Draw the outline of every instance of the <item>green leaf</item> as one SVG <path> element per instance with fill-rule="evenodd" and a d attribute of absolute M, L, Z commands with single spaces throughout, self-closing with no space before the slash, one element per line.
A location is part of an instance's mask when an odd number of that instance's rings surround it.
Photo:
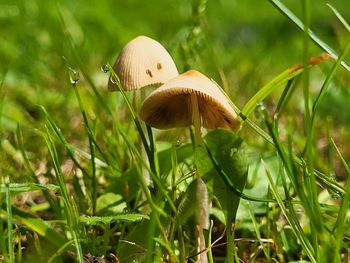
<path fill-rule="evenodd" d="M 102 215 L 105 214 L 115 214 L 123 212 L 123 210 L 127 207 L 121 195 L 110 192 L 108 192 L 98 197 L 96 207 L 97 214 L 98 213 Z"/>
<path fill-rule="evenodd" d="M 59 189 L 59 186 L 53 184 L 49 184 L 45 185 L 33 183 L 10 183 L 9 186 L 10 192 L 19 192 L 17 193 L 23 192 L 27 192 L 41 190 L 55 190 Z M 5 193 L 6 187 L 6 185 L 5 184 L 1 184 L 0 187 L 0 193 Z"/>
<path fill-rule="evenodd" d="M 39 235 L 44 237 L 45 238 L 51 243 L 58 247 L 62 246 L 66 241 L 66 240 L 62 234 L 55 231 L 53 227 L 51 226 L 49 222 L 43 220 L 31 214 L 19 209 L 15 207 L 12 207 L 13 217 L 14 222 L 18 224 L 24 225 L 30 229 L 34 231 Z"/>
<path fill-rule="evenodd" d="M 236 134 L 222 129 L 218 129 L 208 133 L 204 138 L 207 149 L 219 168 L 228 176 L 224 179 L 214 166 L 209 156 L 199 147 L 196 154 L 196 166 L 200 175 L 204 177 L 206 181 L 211 181 L 213 194 L 217 197 L 223 209 L 226 211 L 229 205 L 232 210 L 232 216 L 235 217 L 239 202 L 240 196 L 232 192 L 232 185 L 238 192 L 242 192 L 247 180 L 248 164 L 243 140 Z"/>
<path fill-rule="evenodd" d="M 149 216 L 143 214 L 133 213 L 125 213 L 121 214 L 117 214 L 119 215 L 101 217 L 97 216 L 82 216 L 79 218 L 79 222 L 91 225 L 95 225 L 101 223 L 108 224 L 112 222 L 113 221 L 119 221 L 136 222 L 140 221 L 144 219 L 149 219 Z"/>
<path fill-rule="evenodd" d="M 171 147 L 157 153 L 158 154 L 159 170 L 161 175 L 168 175 L 172 168 L 172 164 L 170 156 L 172 155 L 173 148 Z M 179 163 L 183 162 L 193 154 L 193 148 L 192 144 L 188 143 L 189 144 L 185 144 L 178 147 L 176 147 L 176 155 L 178 163 Z"/>

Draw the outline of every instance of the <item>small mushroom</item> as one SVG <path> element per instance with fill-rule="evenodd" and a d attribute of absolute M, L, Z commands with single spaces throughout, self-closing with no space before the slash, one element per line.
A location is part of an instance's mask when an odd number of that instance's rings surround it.
<path fill-rule="evenodd" d="M 198 145 L 201 140 L 201 135 L 200 126 L 210 129 L 215 128 L 223 128 L 230 129 L 235 131 L 239 129 L 240 125 L 236 114 L 232 108 L 226 96 L 216 84 L 201 73 L 195 70 L 190 70 L 170 80 L 152 92 L 143 102 L 139 112 L 140 118 L 149 125 L 159 129 L 166 129 L 178 127 L 185 127 L 193 124 L 195 129 L 195 144 Z M 205 251 L 205 240 L 203 234 L 203 228 L 208 228 L 209 214 L 203 213 L 196 224 L 198 236 L 198 251 Z M 207 190 L 203 182 L 202 187 L 196 189 L 197 195 L 202 196 L 206 194 Z M 200 253 L 198 262 L 207 262 L 207 257 L 206 253 Z M 196 172 L 197 182 L 201 182 L 200 176 Z M 203 207 L 210 204 L 203 204 Z"/>
<path fill-rule="evenodd" d="M 200 142 L 200 127 L 212 129 L 221 127 L 235 131 L 239 129 L 240 125 L 236 114 L 230 105 L 227 98 L 216 84 L 201 73 L 195 70 L 190 70 L 170 80 L 155 90 L 144 100 L 139 113 L 141 119 L 151 126 L 160 129 L 166 129 L 178 127 L 185 127 L 194 124 L 197 142 Z"/>
<path fill-rule="evenodd" d="M 121 83 L 125 90 L 135 90 L 151 85 L 158 86 L 164 83 L 168 80 L 178 75 L 178 72 L 175 64 L 168 52 L 160 43 L 146 36 L 138 36 L 126 44 L 119 55 L 113 67 L 115 72 L 119 78 Z M 110 77 L 108 87 L 110 91 L 117 90 Z"/>

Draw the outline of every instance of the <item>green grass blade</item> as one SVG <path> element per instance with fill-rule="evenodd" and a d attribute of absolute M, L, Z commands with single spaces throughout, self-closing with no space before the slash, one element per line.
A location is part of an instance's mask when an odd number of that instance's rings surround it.
<path fill-rule="evenodd" d="M 147 165 L 144 159 L 140 153 L 133 144 L 130 143 L 127 138 L 128 138 L 126 134 L 122 131 L 120 131 L 120 133 L 124 140 L 127 144 L 132 153 L 136 156 L 138 162 L 144 166 L 148 171 L 149 172 L 151 177 L 155 184 L 168 202 L 171 208 L 175 213 L 177 210 L 174 203 L 169 195 L 167 190 L 165 187 L 164 183 L 162 183 L 160 179 L 153 173 Z M 147 200 L 152 208 L 153 209 L 158 210 L 158 212 L 164 216 L 166 216 L 166 214 L 158 207 L 155 204 L 148 188 L 144 177 L 142 173 L 141 168 L 137 165 L 136 167 L 139 180 L 139 182 L 143 191 L 146 196 Z"/>
<path fill-rule="evenodd" d="M 242 122 L 247 124 L 251 129 L 259 135 L 267 142 L 275 147 L 276 147 L 273 140 L 269 134 L 267 133 L 250 119 L 250 118 L 244 115 L 241 111 L 232 101 L 227 95 L 226 93 L 223 93 L 227 98 L 230 104 L 234 110 L 241 119 Z M 344 194 L 344 188 L 338 184 L 332 179 L 328 176 L 321 172 L 315 169 L 315 173 L 319 181 L 321 181 L 323 185 L 324 185 L 335 191 L 341 195 Z M 293 159 L 296 164 L 301 167 L 303 166 L 303 163 L 299 156 L 293 156 Z M 219 86 L 217 87 L 221 90 L 223 89 Z"/>
<path fill-rule="evenodd" d="M 306 166 L 304 169 L 305 194 L 307 197 L 306 199 L 300 198 L 304 206 L 310 216 L 311 241 L 314 248 L 316 261 L 319 261 L 319 249 L 319 241 L 318 237 L 321 233 L 323 229 L 322 218 L 320 214 L 320 209 L 318 201 L 317 189 L 314 168 L 314 153 L 312 131 L 312 123 L 310 105 L 310 71 L 307 67 L 302 77 L 303 81 L 304 114 L 304 132 L 306 137 L 305 144 L 305 154 L 307 161 Z M 304 0 L 302 3 L 302 13 L 304 25 L 303 32 L 303 62 L 306 67 L 310 53 L 310 43 L 308 34 L 310 27 L 311 14 L 310 7 L 310 0 Z"/>
<path fill-rule="evenodd" d="M 147 155 L 150 161 L 153 160 L 153 154 L 150 149 L 150 147 L 147 142 L 147 140 L 138 117 L 126 94 L 123 87 L 122 87 L 118 77 L 109 63 L 106 66 L 111 75 L 111 78 L 119 91 L 121 93 L 131 115 L 137 129 L 139 133 Z"/>
<path fill-rule="evenodd" d="M 311 119 L 313 124 L 316 112 L 320 102 L 326 93 L 331 82 L 334 77 L 337 70 L 341 62 L 346 56 L 348 53 L 350 49 L 350 42 L 349 42 L 339 57 L 336 61 L 323 84 L 313 104 L 312 111 L 312 115 Z"/>
<path fill-rule="evenodd" d="M 85 176 L 89 177 L 89 175 L 85 169 L 81 166 L 79 162 L 76 158 L 74 152 L 74 150 L 66 140 L 63 135 L 61 130 L 56 124 L 50 115 L 42 105 L 39 105 L 40 108 L 44 114 L 45 117 L 48 124 L 54 133 L 60 141 L 66 150 L 67 153 L 74 163 L 82 172 Z M 46 136 L 44 135 L 43 135 L 44 137 Z"/>
<path fill-rule="evenodd" d="M 65 183 L 63 175 L 61 171 L 57 151 L 50 133 L 47 128 L 45 139 L 49 152 L 52 162 L 56 176 L 64 202 L 64 206 L 66 219 L 74 240 L 75 240 L 75 245 L 77 254 L 77 258 L 80 263 L 84 263 L 83 255 L 78 233 L 78 213 L 74 208 L 76 207 L 71 204 L 72 200 L 69 195 Z"/>
<path fill-rule="evenodd" d="M 52 262 L 58 257 L 65 251 L 73 244 L 74 244 L 74 240 L 71 240 L 67 242 L 60 247 L 48 260 L 47 263 L 51 263 Z"/>
<path fill-rule="evenodd" d="M 308 173 L 306 167 L 305 162 L 302 162 L 301 166 L 304 170 L 304 174 L 301 174 L 296 170 L 294 161 L 293 154 L 290 148 L 288 152 L 279 140 L 277 131 L 274 128 L 270 120 L 266 119 L 266 124 L 273 139 L 278 154 L 289 178 L 297 195 L 301 200 L 306 212 L 312 221 L 313 223 L 317 223 L 316 225 L 321 227 L 322 225 L 320 222 L 321 219 L 314 212 L 314 208 L 310 202 L 310 194 L 307 190 L 305 186 L 305 181 L 309 179 Z M 284 191 L 288 194 L 287 190 Z"/>
<path fill-rule="evenodd" d="M 335 224 L 332 231 L 334 234 L 334 238 L 335 242 L 334 249 L 336 257 L 335 257 L 333 262 L 341 262 L 340 258 L 339 257 L 341 248 L 341 244 L 343 239 L 345 230 L 347 229 L 346 225 L 347 217 L 347 213 L 349 208 L 350 192 L 350 168 L 339 149 L 332 138 L 331 137 L 331 142 L 337 153 L 347 173 L 347 177 L 345 187 L 345 193 L 341 201 L 341 204 L 338 212 L 338 216 Z"/>
<path fill-rule="evenodd" d="M 267 97 L 275 90 L 283 84 L 289 81 L 304 72 L 305 68 L 307 69 L 316 65 L 322 62 L 330 59 L 329 55 L 325 54 L 320 55 L 312 58 L 308 61 L 306 68 L 303 64 L 298 64 L 291 67 L 281 73 L 275 77 L 262 87 L 245 105 L 240 112 L 246 117 L 247 117 L 253 112 L 257 105 L 261 102 Z"/>
<path fill-rule="evenodd" d="M 7 241 L 8 247 L 9 261 L 10 263 L 14 263 L 15 261 L 14 245 L 13 240 L 13 217 L 12 210 L 11 197 L 11 193 L 9 185 L 9 182 L 7 182 L 5 184 L 5 194 L 6 202 L 7 222 Z M 6 180 L 10 181 L 9 180 L 9 178 L 5 179 Z"/>
<path fill-rule="evenodd" d="M 19 148 L 24 161 L 24 164 L 29 172 L 32 179 L 35 183 L 37 185 L 42 186 L 42 184 L 40 184 L 39 179 L 32 166 L 25 150 L 24 145 L 24 141 L 21 127 L 18 124 L 16 133 L 17 135 Z M 47 191 L 52 189 L 42 189 L 40 190 L 44 190 L 43 193 L 50 206 L 55 212 L 55 213 L 59 214 L 58 208 L 55 202 L 52 197 Z M 49 185 L 50 188 L 54 185 Z"/>
<path fill-rule="evenodd" d="M 74 61 L 78 66 L 82 73 L 85 79 L 89 84 L 102 109 L 106 111 L 110 116 L 112 116 L 112 112 L 107 105 L 98 91 L 97 87 L 96 86 L 87 72 L 85 68 L 84 64 L 81 60 L 74 42 L 71 35 L 70 35 L 65 22 L 59 5 L 59 1 L 55 0 L 55 5 L 58 17 L 62 32 L 65 38 L 64 40 L 65 40 L 68 45 L 70 50 L 73 54 Z"/>
<path fill-rule="evenodd" d="M 2 129 L 2 125 L 3 109 L 3 103 L 5 96 L 4 91 L 3 93 L 4 89 L 4 84 L 7 72 L 7 68 L 3 73 L 3 74 L 0 85 L 0 134 L 1 136 L 3 132 Z M 0 139 L 0 145 L 1 147 L 1 143 L 2 143 Z"/>
<path fill-rule="evenodd" d="M 259 225 L 257 221 L 252 208 L 249 202 L 248 201 L 245 205 L 248 211 L 253 224 L 254 229 L 256 236 L 256 237 L 262 248 L 265 256 L 267 260 L 267 261 L 271 261 L 271 258 L 269 252 L 265 246 L 261 239 L 261 233 L 259 227 Z"/>
<path fill-rule="evenodd" d="M 66 241 L 64 237 L 61 233 L 56 232 L 52 226 L 47 222 L 31 214 L 19 209 L 20 208 L 13 207 L 13 217 L 16 223 L 23 225 L 34 231 L 39 235 L 43 237 L 54 245 L 58 247 L 63 245 Z"/>
<path fill-rule="evenodd" d="M 299 29 L 304 30 L 305 28 L 304 24 L 303 23 L 298 17 L 294 15 L 292 11 L 291 11 L 279 0 L 269 0 L 269 2 L 275 6 L 279 11 L 295 24 L 296 24 Z M 319 38 L 316 35 L 312 30 L 308 29 L 307 35 L 320 47 L 326 52 L 330 54 L 333 58 L 337 59 L 338 57 L 337 53 L 328 45 Z M 350 71 L 350 67 L 345 61 L 341 61 L 341 65 L 347 70 Z"/>
<path fill-rule="evenodd" d="M 76 71 L 70 67 L 68 67 L 70 80 L 71 85 L 73 89 L 78 102 L 79 108 L 83 118 L 84 126 L 86 132 L 88 136 L 89 145 L 91 158 L 90 160 L 91 164 L 92 182 L 92 197 L 91 195 L 92 203 L 92 214 L 95 215 L 96 211 L 97 189 L 96 167 L 95 162 L 95 142 L 94 137 L 95 137 L 91 129 L 90 128 L 89 122 L 79 93 L 77 87 L 77 83 L 79 79 L 79 75 L 78 75 L 77 71 Z"/>
<path fill-rule="evenodd" d="M 2 254 L 4 261 L 5 262 L 9 262 L 9 257 L 6 244 L 6 235 L 2 234 L 0 236 L 0 250 Z M 4 230 L 5 224 L 3 220 L 3 216 L 1 210 L 0 212 L 0 233 L 5 233 L 5 228 Z M 0 203 L 2 206 L 2 201 L 1 197 L 3 196 L 0 196 Z"/>
<path fill-rule="evenodd" d="M 310 243 L 306 237 L 305 234 L 299 224 L 297 219 L 293 218 L 293 216 L 289 211 L 292 209 L 294 209 L 293 206 L 287 209 L 282 198 L 278 192 L 278 191 L 277 187 L 273 181 L 272 177 L 265 163 L 262 161 L 265 168 L 266 174 L 268 178 L 271 187 L 271 191 L 275 198 L 282 212 L 290 226 L 291 226 L 294 233 L 299 240 L 304 250 L 304 251 L 309 258 L 311 262 L 316 263 L 316 261 L 314 257 L 314 252 L 312 248 Z M 288 204 L 291 205 L 291 203 Z"/>
<path fill-rule="evenodd" d="M 285 88 L 284 88 L 281 96 L 276 107 L 276 109 L 274 115 L 275 116 L 277 117 L 276 120 L 275 124 L 277 123 L 278 117 L 281 113 L 286 106 L 290 99 L 293 93 L 295 85 L 295 79 L 290 79 L 287 83 Z"/>
<path fill-rule="evenodd" d="M 145 219 L 149 221 L 149 216 L 147 215 L 135 213 L 124 213 L 122 214 L 117 214 L 117 215 L 101 217 L 97 216 L 81 216 L 79 219 L 80 222 L 85 224 L 92 225 L 96 225 L 100 223 L 109 224 L 113 221 L 119 222 L 123 221 L 128 222 L 137 222 Z"/>
<path fill-rule="evenodd" d="M 35 183 L 12 183 L 8 184 L 0 184 L 0 193 L 6 193 L 7 191 L 7 187 L 10 192 L 15 192 L 17 193 L 34 191 L 41 190 L 55 190 L 59 189 L 59 186 L 52 184 L 48 184 L 44 185 Z"/>
<path fill-rule="evenodd" d="M 299 70 L 293 71 L 289 69 L 286 70 L 281 73 L 275 77 L 261 88 L 244 106 L 241 111 L 244 116 L 248 117 L 253 111 L 256 107 L 259 102 L 261 102 L 268 96 L 277 88 L 282 84 L 287 81 L 302 73 L 304 68 L 300 68 Z"/>
<path fill-rule="evenodd" d="M 344 26 L 349 33 L 350 33 L 350 26 L 345 19 L 331 4 L 327 3 L 327 6 L 332 10 L 339 20 Z"/>

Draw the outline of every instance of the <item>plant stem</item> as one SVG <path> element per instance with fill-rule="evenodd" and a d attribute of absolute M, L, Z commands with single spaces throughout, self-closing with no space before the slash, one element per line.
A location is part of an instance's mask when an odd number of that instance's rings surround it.
<path fill-rule="evenodd" d="M 234 238 L 234 232 L 232 228 L 233 228 L 234 220 L 233 221 L 234 218 L 232 214 L 232 206 L 230 205 L 228 205 L 227 211 L 226 226 L 226 230 L 227 248 L 227 252 L 226 254 L 228 263 L 234 263 L 234 256 L 236 252 L 235 253 Z M 227 189 L 228 195 L 228 203 L 231 204 L 232 198 L 232 194 L 229 189 L 228 191 Z"/>
<path fill-rule="evenodd" d="M 7 221 L 7 233 L 8 243 L 9 261 L 10 263 L 14 263 L 15 261 L 14 249 L 13 238 L 13 230 L 12 213 L 11 194 L 9 186 L 10 182 L 9 177 L 6 177 L 5 179 L 6 191 L 6 201 Z"/>
<path fill-rule="evenodd" d="M 192 122 L 194 126 L 195 134 L 195 139 L 194 137 L 195 145 L 195 152 L 197 147 L 197 146 L 201 144 L 202 139 L 201 138 L 201 121 L 199 109 L 198 100 L 197 94 L 193 93 L 192 92 L 190 96 L 192 111 Z M 205 238 L 203 232 L 203 225 L 201 222 L 197 222 L 198 238 L 198 252 L 205 250 L 206 246 L 205 242 Z M 207 259 L 207 254 L 208 253 L 204 252 L 199 254 L 199 262 L 204 263 L 208 262 Z M 196 172 L 196 177 L 198 181 L 200 177 L 200 176 L 198 172 Z M 200 188 L 196 188 L 201 192 L 197 194 L 200 194 L 204 190 Z M 205 184 L 204 185 L 206 188 Z"/>

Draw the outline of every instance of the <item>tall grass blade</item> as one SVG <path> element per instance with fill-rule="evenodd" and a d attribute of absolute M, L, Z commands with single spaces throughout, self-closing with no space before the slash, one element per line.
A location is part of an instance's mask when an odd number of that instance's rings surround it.
<path fill-rule="evenodd" d="M 74 241 L 76 249 L 77 254 L 77 258 L 80 263 L 84 262 L 82 250 L 79 238 L 78 229 L 78 212 L 73 208 L 77 208 L 70 203 L 73 202 L 68 193 L 65 183 L 63 175 L 60 168 L 59 160 L 57 152 L 51 135 L 47 127 L 45 139 L 49 152 L 55 172 L 59 187 L 60 187 L 60 191 L 63 197 L 64 204 L 65 214 L 69 229 L 72 234 Z"/>
<path fill-rule="evenodd" d="M 277 132 L 272 125 L 270 120 L 266 119 L 266 124 L 274 141 L 275 146 L 278 154 L 281 159 L 283 165 L 297 195 L 300 199 L 304 207 L 306 212 L 313 223 L 315 223 L 318 227 L 322 227 L 321 220 L 314 212 L 312 205 L 313 205 L 309 195 L 310 193 L 305 185 L 305 181 L 310 179 L 307 168 L 304 161 L 301 165 L 304 171 L 304 174 L 300 174 L 297 170 L 295 166 L 294 157 L 290 146 L 288 152 L 283 146 L 278 137 Z M 285 187 L 286 195 L 288 192 Z"/>
<path fill-rule="evenodd" d="M 55 190 L 50 188 L 58 187 L 57 188 L 59 187 L 55 185 L 44 185 L 40 184 L 39 179 L 34 170 L 30 162 L 26 152 L 24 148 L 24 143 L 22 131 L 19 124 L 18 123 L 17 130 L 17 135 L 19 147 L 22 156 L 27 170 L 30 172 L 30 175 L 35 184 L 31 184 L 30 188 L 34 185 L 38 187 L 44 187 L 44 189 L 41 189 L 46 199 L 50 205 L 50 207 L 54 210 L 56 214 L 59 214 L 58 208 L 55 202 L 52 197 L 47 191 L 48 190 Z M 29 190 L 25 190 L 24 192 L 31 191 Z"/>
<path fill-rule="evenodd" d="M 248 117 L 244 115 L 241 111 L 232 101 L 227 95 L 228 94 L 224 93 L 233 109 L 241 119 L 242 122 L 247 124 L 251 129 L 259 135 L 267 142 L 275 147 L 276 147 L 274 141 L 268 133 L 267 133 L 255 123 Z M 344 188 L 338 184 L 331 178 L 320 171 L 319 171 L 315 169 L 315 173 L 320 182 L 328 188 L 338 192 L 340 195 L 344 194 Z M 293 155 L 293 159 L 296 164 L 301 167 L 303 166 L 303 162 L 301 158 L 297 156 Z M 223 89 L 219 86 L 217 87 L 221 90 Z M 250 200 L 253 201 L 255 200 Z"/>
<path fill-rule="evenodd" d="M 153 159 L 153 154 L 155 153 L 152 153 L 150 147 L 147 142 L 147 140 L 138 117 L 131 103 L 126 95 L 123 87 L 122 87 L 118 77 L 109 63 L 105 66 L 107 66 L 108 70 L 111 74 L 111 78 L 117 87 L 117 88 L 122 95 L 125 102 L 131 115 L 139 134 L 140 134 L 141 140 L 144 146 L 147 155 L 150 161 L 150 163 Z"/>
<path fill-rule="evenodd" d="M 323 229 L 322 217 L 320 215 L 320 207 L 319 207 L 314 169 L 314 155 L 312 131 L 312 123 L 310 107 L 310 72 L 307 67 L 303 75 L 303 86 L 304 108 L 304 132 L 306 137 L 304 150 L 307 162 L 304 170 L 305 194 L 307 198 L 305 199 L 301 196 L 301 200 L 307 212 L 310 216 L 311 240 L 314 248 L 316 261 L 319 261 L 319 250 L 320 250 L 318 237 L 321 233 Z M 303 30 L 304 34 L 303 43 L 303 62 L 305 66 L 307 65 L 310 52 L 310 43 L 308 34 L 310 27 L 311 16 L 310 5 L 310 0 L 304 0 L 302 3 L 302 10 L 304 26 Z M 309 203 L 309 205 L 305 204 Z"/>
<path fill-rule="evenodd" d="M 341 248 L 341 244 L 343 240 L 344 234 L 347 228 L 346 225 L 347 214 L 349 209 L 350 191 L 350 168 L 339 149 L 332 138 L 331 137 L 331 142 L 337 153 L 347 173 L 347 177 L 345 187 L 345 193 L 341 201 L 341 204 L 338 212 L 338 216 L 335 224 L 332 231 L 334 234 L 335 246 L 334 250 L 336 255 L 333 262 L 341 262 L 341 260 L 339 256 Z"/>
<path fill-rule="evenodd" d="M 150 141 L 148 145 L 148 143 L 140 122 L 134 109 L 128 98 L 125 93 L 124 89 L 121 84 L 117 75 L 109 63 L 106 66 L 111 75 L 111 79 L 117 87 L 117 88 L 122 95 L 131 115 L 140 136 L 149 161 L 151 171 L 150 172 L 151 177 L 153 181 L 157 187 L 160 191 L 156 193 L 156 204 L 160 203 L 161 194 L 160 196 L 160 192 L 167 200 L 172 209 L 176 211 L 176 209 L 172 201 L 169 196 L 167 191 L 164 186 L 159 180 L 156 167 L 155 160 L 155 154 L 153 138 L 150 127 L 147 128 L 148 133 Z M 154 247 L 154 240 L 151 239 L 157 228 L 162 231 L 162 225 L 160 224 L 159 215 L 164 212 L 153 205 L 152 210 L 150 218 L 150 222 L 148 232 L 149 238 L 146 246 L 148 250 L 146 257 L 146 262 L 150 262 L 154 259 L 154 255 L 152 251 Z M 145 182 L 144 178 L 140 178 L 142 184 L 145 191 L 148 193 L 147 188 L 144 184 Z M 139 177 L 143 177 L 142 173 L 139 170 L 137 166 Z M 134 152 L 140 157 L 140 152 L 136 151 Z M 148 195 L 148 199 L 151 197 Z"/>
<path fill-rule="evenodd" d="M 64 244 L 49 258 L 47 262 L 48 263 L 54 262 L 54 260 L 58 257 L 65 251 L 73 244 L 74 244 L 75 241 L 73 240 L 71 240 L 69 241 Z"/>
<path fill-rule="evenodd" d="M 350 26 L 345 19 L 331 4 L 327 3 L 327 6 L 332 10 L 339 20 L 344 26 L 349 33 L 350 33 Z"/>
<path fill-rule="evenodd" d="M 301 64 L 297 64 L 289 68 L 278 75 L 271 80 L 261 88 L 259 90 L 244 106 L 241 111 L 241 112 L 246 118 L 253 112 L 257 105 L 261 102 L 267 97 L 281 85 L 291 80 L 302 73 L 306 70 L 332 58 L 327 54 L 323 53 L 323 54 L 310 58 L 306 65 Z"/>
<path fill-rule="evenodd" d="M 15 261 L 14 245 L 13 240 L 13 219 L 12 210 L 11 193 L 9 185 L 9 177 L 5 178 L 6 182 L 5 183 L 5 196 L 6 202 L 7 222 L 7 243 L 8 247 L 9 261 L 10 263 L 14 263 Z"/>
<path fill-rule="evenodd" d="M 96 212 L 97 190 L 96 166 L 95 163 L 95 142 L 94 137 L 95 137 L 91 129 L 90 128 L 89 122 L 79 93 L 77 87 L 78 75 L 77 71 L 76 71 L 70 67 L 68 67 L 70 80 L 71 85 L 73 89 L 78 102 L 79 108 L 83 117 L 84 127 L 86 132 L 88 136 L 89 146 L 91 156 L 90 163 L 91 161 L 92 179 L 92 213 L 94 216 Z"/>
<path fill-rule="evenodd" d="M 304 251 L 309 258 L 311 262 L 315 263 L 317 262 L 314 257 L 314 252 L 310 243 L 302 229 L 297 219 L 293 218 L 293 216 L 289 211 L 293 209 L 294 209 L 293 206 L 286 208 L 282 198 L 278 192 L 278 191 L 277 187 L 273 181 L 272 177 L 266 165 L 262 160 L 263 166 L 264 164 L 266 174 L 268 178 L 271 188 L 270 188 L 272 193 L 277 201 L 278 204 L 284 216 L 288 223 L 291 227 L 295 235 L 299 240 L 304 250 Z M 289 205 L 291 204 L 290 202 Z"/>
<path fill-rule="evenodd" d="M 3 103 L 5 96 L 4 91 L 3 93 L 4 88 L 4 84 L 6 75 L 7 73 L 7 68 L 3 73 L 3 74 L 0 85 L 0 134 L 1 136 L 3 132 L 2 129 L 2 125 L 3 109 Z M 1 147 L 1 143 L 2 143 L 0 139 L 0 145 Z"/>
<path fill-rule="evenodd" d="M 81 166 L 79 161 L 76 158 L 74 152 L 74 150 L 66 140 L 61 130 L 56 124 L 50 115 L 46 110 L 44 106 L 40 105 L 39 106 L 40 108 L 44 114 L 45 117 L 48 124 L 54 133 L 62 144 L 66 150 L 67 153 L 77 167 L 81 170 L 84 175 L 84 176 L 89 177 L 89 175 L 87 171 Z M 44 137 L 45 139 L 45 135 L 43 135 Z"/>
<path fill-rule="evenodd" d="M 267 260 L 267 261 L 271 261 L 271 258 L 268 250 L 263 242 L 262 243 L 261 237 L 261 233 L 259 227 L 259 225 L 256 219 L 255 215 L 251 206 L 249 202 L 248 201 L 245 205 L 249 213 L 251 219 L 253 223 L 253 226 L 255 231 L 256 237 L 261 246 L 263 250 L 263 252 Z"/>
<path fill-rule="evenodd" d="M 286 106 L 290 99 L 293 93 L 295 87 L 295 83 L 294 79 L 292 79 L 288 81 L 285 87 L 279 100 L 275 110 L 274 115 L 276 118 L 276 125 L 278 117 Z"/>
<path fill-rule="evenodd" d="M 303 22 L 279 0 L 269 0 L 269 2 L 273 4 L 279 11 L 295 24 L 299 29 L 304 30 L 305 28 Z M 310 29 L 308 29 L 307 33 L 310 38 L 320 47 L 326 52 L 330 54 L 333 58 L 338 59 L 338 54 L 328 45 L 323 41 Z M 341 65 L 347 70 L 350 71 L 350 67 L 345 61 L 341 61 Z"/>
<path fill-rule="evenodd" d="M 311 115 L 312 125 L 314 120 L 318 106 L 322 99 L 325 95 L 331 82 L 334 77 L 337 70 L 341 62 L 346 56 L 348 53 L 350 49 L 350 42 L 349 42 L 343 51 L 334 64 L 331 70 L 328 74 L 326 79 L 323 84 L 313 104 L 312 109 L 312 117 Z"/>
<path fill-rule="evenodd" d="M 12 214 L 13 212 L 13 219 L 19 224 L 25 226 L 35 232 L 39 235 L 43 237 L 54 245 L 59 247 L 60 246 L 66 242 L 65 238 L 63 237 L 61 233 L 57 232 L 56 231 L 50 224 L 42 219 L 35 216 L 31 214 L 19 209 L 20 208 L 13 207 Z"/>
<path fill-rule="evenodd" d="M 62 32 L 65 37 L 65 39 L 74 57 L 74 61 L 78 66 L 82 73 L 84 77 L 89 84 L 102 109 L 106 111 L 109 115 L 109 116 L 113 116 L 112 112 L 108 106 L 103 99 L 94 83 L 89 75 L 85 69 L 84 65 L 81 60 L 74 42 L 71 35 L 69 34 L 69 30 L 68 30 L 59 5 L 59 1 L 55 0 L 55 5 L 57 12 Z"/>

